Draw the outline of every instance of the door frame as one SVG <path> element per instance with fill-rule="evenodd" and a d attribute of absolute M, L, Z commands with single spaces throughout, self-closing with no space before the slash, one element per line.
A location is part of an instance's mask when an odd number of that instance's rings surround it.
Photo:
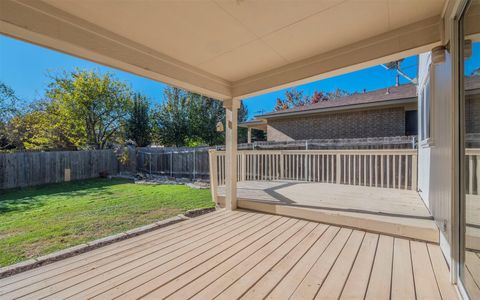
<path fill-rule="evenodd" d="M 454 183 L 453 184 L 452 223 L 453 227 L 452 234 L 452 253 L 451 276 L 452 282 L 457 284 L 458 290 L 461 296 L 465 299 L 469 299 L 469 297 L 462 280 L 462 274 L 464 266 L 465 252 L 466 211 L 465 178 L 465 170 L 466 166 L 465 159 L 465 112 L 464 89 L 464 34 L 462 20 L 472 0 L 460 0 L 452 21 L 452 40 L 450 40 L 452 57 L 452 76 L 454 109 L 453 160 Z"/>

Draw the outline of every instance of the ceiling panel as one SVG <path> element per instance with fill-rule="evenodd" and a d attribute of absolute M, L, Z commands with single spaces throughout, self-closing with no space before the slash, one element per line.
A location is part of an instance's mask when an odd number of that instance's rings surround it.
<path fill-rule="evenodd" d="M 444 4 L 444 0 L 389 0 L 388 2 L 389 8 L 390 30 L 398 28 L 427 18 L 435 16 L 439 16 L 442 10 Z"/>
<path fill-rule="evenodd" d="M 262 36 L 292 24 L 315 14 L 345 1 L 346 0 L 307 0 L 305 1 L 291 0 L 213 0 L 219 5 L 243 24 L 258 36 Z"/>
<path fill-rule="evenodd" d="M 261 38 L 274 48 L 284 57 L 290 61 L 296 61 L 329 51 L 382 33 L 388 31 L 388 6 L 386 1 L 347 1 L 288 27 Z"/>
<path fill-rule="evenodd" d="M 193 0 L 179 1 L 166 1 L 144 0 L 135 1 L 127 0 L 84 0 L 80 1 L 70 0 L 45 0 L 49 3 L 65 11 L 136 42 L 144 45 L 186 63 L 194 65 L 205 61 L 243 45 L 255 39 L 255 35 L 243 26 L 212 1 L 197 1 Z"/>
<path fill-rule="evenodd" d="M 212 60 L 200 65 L 200 68 L 208 71 L 216 75 L 231 81 L 235 81 L 282 65 L 286 63 L 286 61 L 274 51 L 261 41 L 257 40 L 220 56 Z"/>
<path fill-rule="evenodd" d="M 443 5 L 443 0 L 81 0 L 43 0 L 49 4 L 116 34 L 182 62 L 219 76 L 229 81 L 235 81 L 357 42 L 405 25 L 436 15 L 440 15 Z"/>

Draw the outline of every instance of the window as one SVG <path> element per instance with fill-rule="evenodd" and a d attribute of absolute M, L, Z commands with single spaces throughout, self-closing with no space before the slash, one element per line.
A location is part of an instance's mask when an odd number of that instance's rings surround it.
<path fill-rule="evenodd" d="M 412 110 L 410 111 L 406 111 L 405 114 L 405 135 L 409 136 L 413 136 L 418 134 L 418 119 L 417 115 L 418 115 L 416 110 Z"/>
<path fill-rule="evenodd" d="M 431 136 L 431 105 L 430 79 L 427 79 L 426 83 L 424 84 L 423 88 L 419 94 L 420 114 L 420 140 L 424 143 L 429 143 Z"/>

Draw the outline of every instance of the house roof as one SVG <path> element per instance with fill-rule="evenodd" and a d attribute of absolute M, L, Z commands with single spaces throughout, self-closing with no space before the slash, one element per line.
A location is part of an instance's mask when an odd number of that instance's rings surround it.
<path fill-rule="evenodd" d="M 465 78 L 464 82 L 465 86 L 465 90 L 470 91 L 480 89 L 480 75 L 476 75 L 478 76 L 469 76 Z"/>
<path fill-rule="evenodd" d="M 239 127 L 250 128 L 267 131 L 266 130 L 267 128 L 267 123 L 265 120 L 257 119 L 251 119 L 253 120 L 246 121 L 238 124 Z"/>
<path fill-rule="evenodd" d="M 307 114 L 324 112 L 365 107 L 371 107 L 412 103 L 417 100 L 416 86 L 412 84 L 403 85 L 386 88 L 364 93 L 358 93 L 332 100 L 319 102 L 315 104 L 302 106 L 280 111 L 270 112 L 256 117 L 260 119 L 264 119 L 282 117 L 300 114 Z"/>

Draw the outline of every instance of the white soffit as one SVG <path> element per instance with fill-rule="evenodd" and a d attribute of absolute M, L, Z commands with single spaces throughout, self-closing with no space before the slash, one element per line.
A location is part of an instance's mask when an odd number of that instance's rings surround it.
<path fill-rule="evenodd" d="M 158 59 L 158 65 L 152 64 L 152 68 L 145 67 L 146 60 L 139 61 L 142 57 L 134 57 L 133 53 L 124 57 L 131 57 L 129 64 L 148 70 L 143 76 L 161 80 L 169 74 L 156 77 L 147 72 L 160 73 L 167 68 L 162 63 L 179 67 L 181 72 L 172 81 L 162 80 L 185 88 L 191 85 L 196 92 L 215 91 L 209 94 L 222 98 L 232 95 L 238 96 L 257 92 L 262 88 L 261 84 L 245 88 L 245 81 L 255 81 L 259 74 L 274 73 L 290 65 L 375 37 L 429 18 L 439 18 L 444 4 L 443 0 L 181 0 L 42 0 L 2 0 L 1 5 L 9 5 L 14 10 L 30 8 L 42 13 L 42 19 L 30 28 L 27 20 L 17 21 L 28 14 L 23 14 L 13 17 L 0 13 L 3 33 L 54 48 L 43 40 L 34 39 L 9 28 L 13 25 L 25 30 L 31 30 L 45 35 L 45 30 L 56 30 L 56 39 L 62 39 L 62 28 L 44 26 L 41 30 L 32 27 L 42 27 L 47 17 L 54 18 L 71 26 L 69 36 L 77 29 L 85 31 L 92 35 L 69 43 L 96 43 L 96 49 L 88 49 L 93 51 L 106 49 L 115 45 L 103 45 L 105 40 L 118 42 L 132 50 L 146 52 Z M 414 46 L 432 44 L 430 35 L 425 42 L 415 41 Z M 87 53 L 72 53 L 65 49 L 57 49 L 89 59 Z M 115 61 L 127 61 L 119 55 Z M 191 80 L 190 84 L 184 85 L 177 83 Z M 99 31 L 102 39 L 94 40 Z M 102 63 L 101 57 L 93 59 Z M 240 83 L 244 88 L 235 88 Z"/>

